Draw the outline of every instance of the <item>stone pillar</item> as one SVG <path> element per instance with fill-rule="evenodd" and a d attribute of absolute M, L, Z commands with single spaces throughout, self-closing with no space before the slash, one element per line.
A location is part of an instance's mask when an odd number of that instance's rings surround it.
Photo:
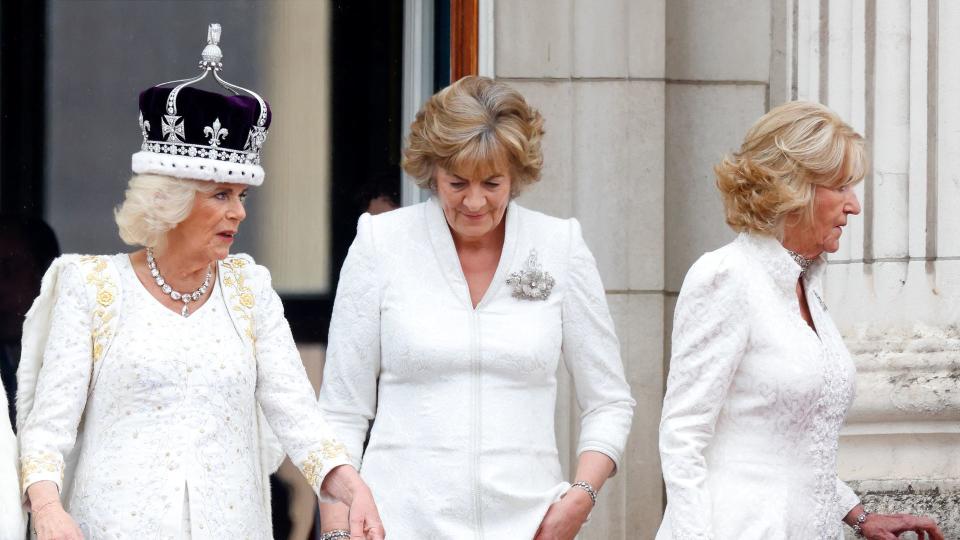
<path fill-rule="evenodd" d="M 671 305 L 666 318 L 672 321 L 672 300 L 677 294 L 688 269 L 699 256 L 730 241 L 735 234 L 725 226 L 721 200 L 716 188 L 713 167 L 723 155 L 737 149 L 747 129 L 767 109 L 771 54 L 770 24 L 771 3 L 763 0 L 739 0 L 733 4 L 687 0 L 671 0 L 667 5 L 666 71 L 667 75 L 666 126 L 666 232 L 665 236 L 666 254 L 665 281 Z"/>
<path fill-rule="evenodd" d="M 858 396 L 841 437 L 840 476 L 857 490 L 872 510 L 931 514 L 940 521 L 947 538 L 960 537 L 960 391 L 960 333 L 956 330 L 960 272 L 957 257 L 960 194 L 954 180 L 959 164 L 954 150 L 960 142 L 953 128 L 960 122 L 960 71 L 950 53 L 960 49 L 960 41 L 951 30 L 960 22 L 960 9 L 955 3 L 936 0 L 830 0 L 821 3 L 796 1 L 797 10 L 826 9 L 816 17 L 798 16 L 795 31 L 799 40 L 820 44 L 818 51 L 796 49 L 798 97 L 823 100 L 869 139 L 873 169 L 857 192 L 862 195 L 864 215 L 851 218 L 841 250 L 831 256 L 827 277 L 827 302 L 858 366 Z"/>
<path fill-rule="evenodd" d="M 651 539 L 662 514 L 663 498 L 656 438 L 663 387 L 664 220 L 663 205 L 665 84 L 664 61 L 665 0 L 533 0 L 521 2 L 498 0 L 493 7 L 494 56 L 491 74 L 520 90 L 546 117 L 545 164 L 542 181 L 520 197 L 519 203 L 555 216 L 579 218 L 587 243 L 597 259 L 620 340 L 625 370 L 638 404 L 627 451 L 619 473 L 604 486 L 599 505 L 580 537 L 587 539 Z M 562 368 L 557 417 L 558 440 L 568 476 L 572 471 L 579 419 L 569 379 Z"/>

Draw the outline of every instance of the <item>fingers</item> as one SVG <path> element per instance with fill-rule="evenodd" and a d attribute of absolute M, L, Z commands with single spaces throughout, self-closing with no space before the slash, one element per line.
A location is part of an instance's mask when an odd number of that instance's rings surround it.
<path fill-rule="evenodd" d="M 906 521 L 911 522 L 910 529 L 914 531 L 917 535 L 918 539 L 922 540 L 926 538 L 930 540 L 945 540 L 934 519 L 925 516 L 902 515 Z"/>
<path fill-rule="evenodd" d="M 377 524 L 370 527 L 366 529 L 366 540 L 384 540 L 386 536 L 386 533 L 381 525 Z"/>
<path fill-rule="evenodd" d="M 362 525 L 362 532 L 364 540 L 383 540 L 386 535 L 385 531 L 382 525 L 379 521 L 363 520 Z"/>
<path fill-rule="evenodd" d="M 869 536 L 865 535 L 868 540 L 898 540 L 898 537 L 885 529 L 879 529 L 876 533 Z"/>
<path fill-rule="evenodd" d="M 945 539 L 937 524 L 933 519 L 924 516 L 924 517 L 919 518 L 920 524 L 918 533 L 918 538 L 923 538 L 919 531 L 925 532 L 930 540 L 943 540 Z"/>
<path fill-rule="evenodd" d="M 352 512 L 349 518 L 350 536 L 350 540 L 365 540 L 364 527 L 364 516 L 360 515 L 357 513 Z"/>
<path fill-rule="evenodd" d="M 918 532 L 918 540 L 923 538 L 921 531 L 926 533 L 929 540 L 946 540 L 939 528 L 933 520 L 929 520 L 930 524 L 921 528 Z"/>

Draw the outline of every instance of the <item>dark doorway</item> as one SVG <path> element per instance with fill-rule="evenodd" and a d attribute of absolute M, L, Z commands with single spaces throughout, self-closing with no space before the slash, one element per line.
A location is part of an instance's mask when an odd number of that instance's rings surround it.
<path fill-rule="evenodd" d="M 332 110 L 333 154 L 332 177 L 333 182 L 332 211 L 333 222 L 332 265 L 338 270 L 355 235 L 357 218 L 368 208 L 369 201 L 378 197 L 387 197 L 399 204 L 401 175 L 399 167 L 402 147 L 401 105 L 402 91 L 403 6 L 402 0 L 336 0 L 334 4 L 332 22 L 333 45 L 332 49 L 333 105 Z"/>

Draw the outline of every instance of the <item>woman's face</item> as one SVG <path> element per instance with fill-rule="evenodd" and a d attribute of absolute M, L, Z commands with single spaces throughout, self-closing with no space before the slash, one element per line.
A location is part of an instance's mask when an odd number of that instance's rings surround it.
<path fill-rule="evenodd" d="M 501 224 L 510 200 L 512 177 L 508 167 L 503 166 L 475 167 L 472 172 L 461 171 L 455 174 L 437 165 L 435 173 L 437 195 L 448 223 L 456 239 L 470 241 L 480 240 L 497 230 Z"/>
<path fill-rule="evenodd" d="M 194 253 L 208 260 L 221 260 L 227 257 L 240 224 L 246 217 L 244 202 L 249 186 L 244 184 L 228 183 L 217 183 L 215 189 L 210 192 L 197 191 L 192 211 L 189 216 L 168 233 L 167 238 L 171 244 L 185 247 L 188 252 Z"/>
<path fill-rule="evenodd" d="M 824 252 L 831 253 L 836 252 L 839 248 L 839 241 L 842 234 L 842 228 L 847 224 L 848 214 L 858 215 L 862 209 L 851 185 L 834 187 L 816 186 L 815 193 L 813 219 L 812 223 L 792 228 L 788 227 L 785 236 L 785 245 L 789 239 L 791 244 L 799 248 L 794 250 L 803 255 L 812 258 Z"/>

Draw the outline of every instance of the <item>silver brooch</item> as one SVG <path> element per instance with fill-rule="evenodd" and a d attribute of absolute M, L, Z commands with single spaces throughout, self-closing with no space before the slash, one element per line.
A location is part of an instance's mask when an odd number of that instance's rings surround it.
<path fill-rule="evenodd" d="M 507 284 L 513 287 L 513 296 L 520 299 L 535 300 L 545 300 L 549 295 L 555 283 L 554 279 L 548 272 L 544 272 L 537 259 L 536 250 L 531 249 L 523 270 L 510 274 L 507 280 Z"/>

